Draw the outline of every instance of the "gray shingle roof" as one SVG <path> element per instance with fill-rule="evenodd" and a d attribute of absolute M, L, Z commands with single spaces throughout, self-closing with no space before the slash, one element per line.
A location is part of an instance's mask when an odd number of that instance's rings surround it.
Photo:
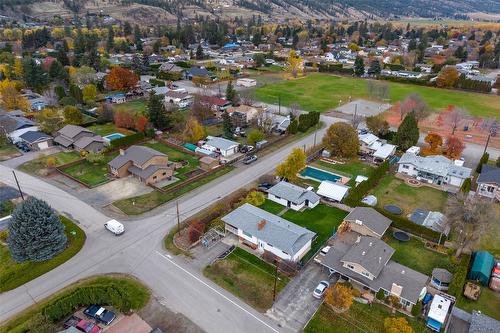
<path fill-rule="evenodd" d="M 391 220 L 375 210 L 375 209 L 368 207 L 357 207 L 347 215 L 344 220 L 355 223 L 357 219 L 362 222 L 362 224 L 379 235 L 383 235 L 392 222 Z"/>
<path fill-rule="evenodd" d="M 299 205 L 303 203 L 307 200 L 313 203 L 319 202 L 320 198 L 316 193 L 307 190 L 303 188 L 285 181 L 281 181 L 269 189 L 268 193 L 269 193 Z"/>
<path fill-rule="evenodd" d="M 452 276 L 452 275 L 448 270 L 441 268 L 434 268 L 432 271 L 432 276 L 439 280 L 441 282 L 447 283 L 451 282 Z"/>
<path fill-rule="evenodd" d="M 437 155 L 429 156 L 424 157 L 415 155 L 416 154 L 405 152 L 401 158 L 398 162 L 398 164 L 411 164 L 415 166 L 418 170 L 445 177 L 449 175 L 461 178 L 469 178 L 471 174 L 472 170 L 469 168 L 464 167 L 455 165 L 451 160 L 441 155 Z"/>
<path fill-rule="evenodd" d="M 500 184 L 500 168 L 492 166 L 486 165 L 486 164 L 482 166 L 482 168 L 481 172 L 477 180 L 477 183 L 491 183 Z"/>
<path fill-rule="evenodd" d="M 362 275 L 358 274 L 343 266 L 341 259 L 346 253 L 350 251 L 357 234 L 353 232 L 343 234 L 342 238 L 337 237 L 331 249 L 322 259 L 321 264 L 338 272 L 370 288 L 376 292 L 382 288 L 390 293 L 393 283 L 403 287 L 400 296 L 414 304 L 418 301 L 419 295 L 428 280 L 427 276 L 400 264 L 392 260 L 388 261 L 379 274 L 374 280 L 370 280 Z"/>
<path fill-rule="evenodd" d="M 246 203 L 233 211 L 222 218 L 224 222 L 229 224 L 283 251 L 292 256 L 294 256 L 306 243 L 314 238 L 316 234 L 307 229 L 292 223 L 278 216 L 263 210 L 250 204 Z M 264 225 L 259 231 L 259 223 L 261 223 L 265 221 Z"/>
<path fill-rule="evenodd" d="M 481 313 L 477 311 L 472 311 L 470 328 L 469 329 L 469 333 L 496 333 L 500 332 L 500 321 L 499 321 Z"/>
<path fill-rule="evenodd" d="M 230 140 L 220 137 L 216 137 L 208 136 L 207 139 L 206 145 L 208 145 L 217 148 L 221 150 L 227 150 L 231 148 L 232 147 L 240 145 L 238 144 L 240 143 Z"/>
<path fill-rule="evenodd" d="M 52 138 L 51 136 L 39 131 L 28 131 L 20 136 L 23 140 L 28 142 L 30 143 L 34 143 L 38 141 L 42 141 L 47 140 Z"/>
<path fill-rule="evenodd" d="M 58 131 L 59 133 L 60 134 L 65 136 L 68 138 L 73 138 L 77 135 L 82 132 L 86 132 L 91 133 L 93 132 L 89 130 L 80 126 L 70 124 L 65 126 Z"/>
<path fill-rule="evenodd" d="M 133 165 L 128 168 L 129 172 L 135 175 L 144 179 L 148 178 L 149 177 L 159 170 L 169 170 L 169 167 L 166 165 L 149 165 L 146 169 L 142 169 L 134 165 Z"/>
<path fill-rule="evenodd" d="M 105 141 L 104 140 L 101 136 L 97 135 L 90 137 L 83 137 L 74 142 L 74 146 L 79 148 L 84 149 L 90 144 L 94 142 L 99 142 L 103 144 L 104 144 Z"/>
<path fill-rule="evenodd" d="M 374 237 L 366 236 L 361 236 L 359 242 L 356 242 L 346 254 L 342 257 L 341 261 L 356 263 L 360 265 L 373 275 L 377 277 L 393 254 L 394 254 L 395 250 L 379 239 Z"/>
<path fill-rule="evenodd" d="M 56 137 L 55 136 L 54 142 L 55 142 L 65 147 L 69 147 L 73 142 L 74 141 L 64 136 L 60 135 Z"/>
<path fill-rule="evenodd" d="M 128 161 L 132 161 L 135 165 L 142 165 L 153 157 L 156 156 L 166 156 L 166 155 L 149 147 L 141 146 L 132 146 L 125 150 L 123 155 L 119 155 L 112 160 L 108 163 L 111 167 L 117 169 L 125 165 Z"/>

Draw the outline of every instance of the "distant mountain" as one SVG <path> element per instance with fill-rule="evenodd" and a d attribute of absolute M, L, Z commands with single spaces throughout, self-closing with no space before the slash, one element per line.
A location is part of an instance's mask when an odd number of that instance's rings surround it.
<path fill-rule="evenodd" d="M 175 20 L 179 17 L 192 17 L 196 15 L 226 17 L 260 15 L 269 19 L 294 18 L 306 19 L 314 18 L 360 19 L 369 18 L 420 17 L 424 18 L 445 17 L 465 18 L 471 13 L 500 14 L 500 0 L 105 0 L 0 0 L 0 11 L 27 13 L 37 17 L 49 18 L 54 15 L 69 16 L 75 11 L 81 14 L 98 11 L 122 18 L 132 17 L 141 21 L 140 14 L 156 22 L 153 12 L 149 13 L 150 9 L 161 8 L 156 11 L 157 15 Z"/>

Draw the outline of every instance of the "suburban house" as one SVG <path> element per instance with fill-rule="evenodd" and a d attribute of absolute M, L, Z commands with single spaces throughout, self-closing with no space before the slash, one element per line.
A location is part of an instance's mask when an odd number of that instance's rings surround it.
<path fill-rule="evenodd" d="M 355 207 L 344 219 L 342 223 L 339 227 L 339 229 L 353 231 L 364 236 L 370 236 L 378 238 L 381 238 L 389 227 L 392 221 L 371 207 Z"/>
<path fill-rule="evenodd" d="M 159 68 L 159 70 L 160 72 L 172 74 L 172 78 L 174 77 L 180 79 L 182 76 L 183 71 L 184 73 L 184 69 L 174 64 L 170 63 L 163 63 Z"/>
<path fill-rule="evenodd" d="M 269 127 L 273 130 L 279 132 L 285 132 L 290 124 L 291 120 L 289 115 L 284 116 L 284 115 L 275 114 L 275 113 L 268 111 L 264 112 L 263 112 L 257 120 L 257 123 L 261 126 L 264 124 L 269 123 Z"/>
<path fill-rule="evenodd" d="M 374 294 L 382 290 L 386 296 L 393 295 L 398 297 L 403 308 L 408 311 L 425 295 L 428 278 L 427 276 L 391 260 L 395 250 L 378 238 L 369 236 L 363 236 L 354 232 L 344 232 L 337 236 L 327 253 L 316 257 L 315 261 L 329 269 L 332 273 L 362 289 L 370 289 Z"/>
<path fill-rule="evenodd" d="M 114 104 L 118 104 L 125 103 L 126 101 L 126 95 L 123 93 L 114 93 L 116 94 L 109 95 L 105 97 L 105 101 L 106 100 Z"/>
<path fill-rule="evenodd" d="M 132 146 L 125 150 L 120 150 L 120 154 L 108 163 L 110 172 L 113 176 L 121 178 L 131 174 L 138 178 L 142 182 L 149 184 L 155 183 L 161 180 L 172 177 L 174 170 L 174 164 L 168 161 L 168 156 L 151 148 L 142 146 Z"/>
<path fill-rule="evenodd" d="M 83 150 L 88 152 L 92 151 L 96 153 L 100 152 L 104 149 L 106 141 L 101 136 L 96 134 L 89 130 L 80 126 L 72 125 L 67 125 L 58 131 L 56 136 L 54 142 L 66 148 L 73 148 L 78 151 L 82 151 Z"/>
<path fill-rule="evenodd" d="M 214 76 L 209 73 L 207 69 L 203 68 L 196 67 L 192 67 L 192 68 L 187 70 L 185 74 L 186 74 L 186 78 L 189 80 L 192 80 L 194 76 L 195 77 L 210 78 L 212 81 L 214 78 Z"/>
<path fill-rule="evenodd" d="M 365 155 L 371 156 L 373 158 L 373 162 L 382 162 L 393 155 L 394 155 L 397 147 L 395 145 L 389 144 L 385 142 L 376 136 L 370 133 L 360 134 L 358 135 L 360 146 L 360 152 Z"/>
<path fill-rule="evenodd" d="M 320 198 L 317 194 L 312 191 L 312 188 L 305 189 L 296 185 L 289 183 L 285 181 L 281 181 L 272 187 L 268 191 L 268 199 L 284 206 L 292 209 L 298 211 L 305 207 L 306 208 L 313 208 L 317 206 L 320 202 Z"/>
<path fill-rule="evenodd" d="M 21 111 L 13 111 L 9 112 L 4 112 L 0 113 L 0 131 L 11 139 L 15 143 L 21 141 L 20 136 L 21 135 L 29 131 L 37 131 L 38 129 L 35 122 L 23 116 L 25 114 Z"/>
<path fill-rule="evenodd" d="M 26 143 L 31 150 L 36 151 L 47 149 L 52 146 L 53 142 L 53 138 L 49 135 L 39 131 L 28 131 L 19 136 L 22 141 Z"/>
<path fill-rule="evenodd" d="M 317 194 L 324 198 L 332 201 L 341 202 L 348 193 L 350 187 L 337 182 L 332 182 L 327 180 L 323 180 L 320 184 L 317 191 Z"/>
<path fill-rule="evenodd" d="M 225 99 L 216 97 L 217 96 L 210 96 L 202 95 L 204 96 L 200 96 L 200 102 L 204 105 L 211 108 L 211 110 L 217 113 L 217 116 L 221 117 L 224 111 L 230 107 L 231 106 L 231 102 Z"/>
<path fill-rule="evenodd" d="M 201 148 L 212 152 L 219 153 L 223 157 L 230 157 L 238 152 L 239 143 L 234 141 L 229 140 L 221 137 L 208 136 L 206 141 Z"/>
<path fill-rule="evenodd" d="M 482 167 L 481 172 L 477 179 L 477 187 L 476 194 L 488 198 L 498 201 L 500 201 L 500 168 L 484 164 L 483 163 Z"/>
<path fill-rule="evenodd" d="M 165 95 L 164 99 L 166 103 L 176 104 L 175 105 L 181 108 L 187 107 L 192 104 L 193 98 L 194 97 L 184 90 L 169 90 Z"/>
<path fill-rule="evenodd" d="M 428 156 L 424 157 L 411 153 L 406 152 L 398 162 L 398 173 L 406 175 L 415 178 L 420 181 L 431 184 L 442 186 L 449 185 L 455 187 L 461 187 L 465 179 L 471 177 L 472 169 L 464 167 L 453 161 L 441 155 Z"/>
<path fill-rule="evenodd" d="M 241 114 L 244 115 L 244 120 L 247 124 L 256 119 L 259 113 L 258 109 L 252 106 L 244 105 L 240 105 L 236 107 L 230 107 L 226 110 L 230 115 L 236 112 Z"/>
<path fill-rule="evenodd" d="M 269 252 L 279 258 L 296 262 L 300 260 L 311 248 L 312 242 L 316 235 L 314 232 L 292 223 L 278 216 L 263 210 L 250 204 L 246 203 L 222 218 L 225 224 L 225 230 L 238 236 L 240 243 L 244 244 L 262 253 Z"/>

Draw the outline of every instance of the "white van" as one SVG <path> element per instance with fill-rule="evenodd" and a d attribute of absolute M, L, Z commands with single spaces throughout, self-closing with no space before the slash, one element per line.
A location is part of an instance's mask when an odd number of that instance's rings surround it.
<path fill-rule="evenodd" d="M 117 236 L 123 233 L 124 231 L 124 225 L 114 219 L 109 221 L 104 224 L 105 228 L 107 229 Z"/>

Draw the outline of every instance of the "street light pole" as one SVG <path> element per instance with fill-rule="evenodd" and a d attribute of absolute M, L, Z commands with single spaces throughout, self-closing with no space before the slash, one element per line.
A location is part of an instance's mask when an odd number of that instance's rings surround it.
<path fill-rule="evenodd" d="M 274 280 L 273 297 L 273 303 L 275 302 L 276 296 L 277 285 L 278 271 L 278 260 L 275 259 L 274 261 L 275 265 L 275 273 Z"/>
<path fill-rule="evenodd" d="M 491 130 L 490 130 L 488 135 L 486 143 L 484 148 L 483 155 L 486 153 L 489 143 L 491 135 Z"/>
<path fill-rule="evenodd" d="M 14 176 L 19 192 L 23 201 L 24 201 L 24 196 L 22 191 L 21 190 L 20 185 L 18 181 L 17 177 L 14 170 L 12 170 L 12 172 Z"/>
<path fill-rule="evenodd" d="M 178 231 L 176 232 L 180 233 L 180 221 L 179 208 L 178 201 L 176 201 L 176 207 L 177 217 L 177 221 Z"/>

